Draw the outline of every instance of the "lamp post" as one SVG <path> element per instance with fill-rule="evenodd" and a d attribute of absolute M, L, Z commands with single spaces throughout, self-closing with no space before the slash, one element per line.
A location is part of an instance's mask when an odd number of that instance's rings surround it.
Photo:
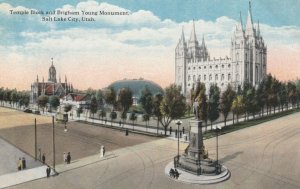
<path fill-rule="evenodd" d="M 179 161 L 179 127 L 182 123 L 182 121 L 180 120 L 176 120 L 175 124 L 176 123 L 178 127 L 177 131 L 178 130 L 177 136 L 178 140 L 178 153 L 177 156 Z"/>
<path fill-rule="evenodd" d="M 216 126 L 216 130 L 215 128 L 216 132 L 216 173 L 219 174 L 219 169 L 218 154 L 218 134 L 221 129 L 222 128 L 220 128 Z"/>

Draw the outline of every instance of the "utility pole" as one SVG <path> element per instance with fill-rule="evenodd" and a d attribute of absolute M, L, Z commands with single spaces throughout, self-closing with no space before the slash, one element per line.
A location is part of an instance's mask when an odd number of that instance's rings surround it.
<path fill-rule="evenodd" d="M 34 123 L 35 131 L 35 162 L 37 159 L 37 130 L 36 121 L 36 117 L 35 120 L 35 125 Z"/>

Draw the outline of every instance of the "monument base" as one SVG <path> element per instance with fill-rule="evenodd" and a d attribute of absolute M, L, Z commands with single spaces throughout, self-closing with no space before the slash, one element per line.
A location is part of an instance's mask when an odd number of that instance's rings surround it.
<path fill-rule="evenodd" d="M 220 168 L 221 172 L 218 174 L 208 174 L 196 175 L 184 170 L 178 169 L 176 168 L 179 173 L 179 177 L 177 179 L 175 178 L 170 177 L 169 172 L 171 168 L 175 169 L 174 166 L 174 162 L 169 162 L 165 168 L 165 175 L 169 177 L 169 178 L 179 182 L 190 184 L 213 184 L 225 181 L 229 179 L 231 175 L 230 172 L 225 166 L 221 165 L 220 164 Z"/>

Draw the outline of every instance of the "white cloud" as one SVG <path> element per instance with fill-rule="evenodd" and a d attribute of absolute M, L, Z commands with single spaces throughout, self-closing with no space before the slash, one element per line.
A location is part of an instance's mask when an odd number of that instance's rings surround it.
<path fill-rule="evenodd" d="M 90 28 L 81 26 L 65 28 L 51 27 L 56 28 L 49 31 L 24 31 L 20 33 L 20 37 L 24 39 L 24 43 L 20 45 L 15 44 L 10 46 L 0 46 L 0 54 L 5 55 L 9 55 L 0 64 L 11 61 L 8 58 L 18 57 L 19 62 L 25 61 L 26 57 L 31 57 L 31 61 L 37 62 L 37 64 L 44 65 L 49 62 L 49 58 L 53 56 L 60 60 L 62 70 L 68 71 L 64 66 L 69 66 L 70 70 L 75 69 L 86 72 L 92 71 L 99 72 L 99 79 L 108 82 L 105 74 L 101 75 L 100 73 L 116 70 L 120 76 L 123 72 L 133 76 L 144 73 L 145 76 L 141 75 L 135 77 L 143 77 L 148 76 L 154 78 L 159 78 L 159 76 L 166 74 L 166 82 L 173 83 L 174 73 L 174 50 L 181 35 L 181 28 L 184 26 L 185 37 L 188 42 L 193 25 L 193 21 L 178 23 L 168 19 L 162 20 L 151 12 L 144 10 L 139 10 L 135 12 L 113 5 L 106 3 L 99 3 L 95 1 L 79 2 L 76 6 L 68 5 L 63 6 L 60 10 L 81 11 L 81 10 L 96 11 L 104 10 L 109 11 L 130 11 L 130 16 L 98 16 L 95 24 L 107 23 L 107 27 L 92 27 Z M 199 43 L 201 43 L 203 34 L 211 56 L 216 58 L 229 56 L 230 46 L 230 41 L 237 21 L 224 16 L 213 21 L 195 20 L 195 26 Z M 295 26 L 274 27 L 264 24 L 260 24 L 261 32 L 266 44 L 268 45 L 268 50 L 279 48 L 293 49 L 295 51 L 299 51 L 300 37 L 300 28 Z M 12 7 L 8 4 L 1 3 L 0 10 L 2 11 Z M 128 72 L 129 66 L 131 70 L 138 70 L 142 73 L 136 73 Z M 92 77 L 91 80 L 86 79 L 88 84 L 93 82 Z M 80 66 L 81 63 L 85 63 L 84 67 Z M 111 79 L 117 79 L 116 75 Z M 114 27 L 117 25 L 125 27 Z M 4 30 L 1 27 L 0 32 Z"/>

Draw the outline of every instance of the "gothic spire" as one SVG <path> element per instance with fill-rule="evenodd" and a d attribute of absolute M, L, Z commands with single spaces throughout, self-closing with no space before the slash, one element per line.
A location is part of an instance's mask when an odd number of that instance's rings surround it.
<path fill-rule="evenodd" d="M 243 28 L 243 24 L 242 20 L 241 11 L 240 12 L 240 20 L 237 27 L 237 30 L 243 30 L 241 31 L 245 30 Z"/>
<path fill-rule="evenodd" d="M 258 19 L 257 30 L 257 36 L 260 36 L 260 30 L 259 21 Z"/>
<path fill-rule="evenodd" d="M 67 85 L 67 76 L 65 74 L 65 82 Z"/>
<path fill-rule="evenodd" d="M 53 67 L 53 56 L 51 59 L 52 65 Z"/>
<path fill-rule="evenodd" d="M 36 81 L 39 82 L 39 79 L 37 74 L 37 78 Z"/>
<path fill-rule="evenodd" d="M 204 35 L 203 33 L 202 40 L 202 46 L 205 47 L 205 44 Z"/>
<path fill-rule="evenodd" d="M 190 38 L 189 42 L 197 42 L 196 34 L 195 29 L 195 23 L 193 19 L 193 26 Z"/>
<path fill-rule="evenodd" d="M 251 5 L 251 1 L 249 1 L 248 18 L 247 16 L 246 30 L 247 29 L 252 29 L 253 31 L 253 27 L 252 14 Z"/>
<path fill-rule="evenodd" d="M 185 42 L 184 31 L 184 26 L 182 26 L 182 32 L 181 39 L 184 43 Z"/>

